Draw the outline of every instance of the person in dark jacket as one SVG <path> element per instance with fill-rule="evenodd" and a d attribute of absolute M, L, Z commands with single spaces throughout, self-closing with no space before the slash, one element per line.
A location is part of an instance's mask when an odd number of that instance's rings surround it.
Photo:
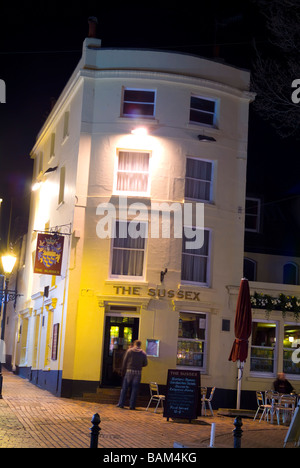
<path fill-rule="evenodd" d="M 293 388 L 289 381 L 286 378 L 284 373 L 279 373 L 277 378 L 278 379 L 274 381 L 273 386 L 275 391 L 279 393 L 285 394 L 289 394 L 293 392 Z"/>
<path fill-rule="evenodd" d="M 126 397 L 129 386 L 131 386 L 130 403 L 130 409 L 133 410 L 135 409 L 136 401 L 138 394 L 139 387 L 141 379 L 142 368 L 148 365 L 147 357 L 146 353 L 141 349 L 141 344 L 142 344 L 140 340 L 136 340 L 133 345 L 133 347 L 127 350 L 125 355 L 122 366 L 122 374 L 124 377 L 121 391 L 119 401 L 117 406 L 124 409 L 125 401 Z"/>

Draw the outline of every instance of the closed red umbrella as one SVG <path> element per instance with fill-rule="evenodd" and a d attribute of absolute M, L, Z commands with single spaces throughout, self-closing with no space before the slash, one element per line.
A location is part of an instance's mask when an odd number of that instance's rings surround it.
<path fill-rule="evenodd" d="M 251 304 L 249 284 L 247 278 L 242 278 L 240 285 L 236 310 L 234 330 L 235 328 L 235 340 L 233 344 L 229 358 L 229 361 L 237 362 L 239 371 L 238 382 L 237 407 L 239 410 L 242 372 L 248 353 L 248 340 L 251 334 L 252 326 L 252 321 Z"/>

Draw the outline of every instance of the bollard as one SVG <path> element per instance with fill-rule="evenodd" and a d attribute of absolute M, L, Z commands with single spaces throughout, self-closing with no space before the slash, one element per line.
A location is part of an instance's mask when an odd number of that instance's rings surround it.
<path fill-rule="evenodd" d="M 214 448 L 215 434 L 215 423 L 212 423 L 211 428 L 210 444 L 209 446 L 210 448 Z"/>
<path fill-rule="evenodd" d="M 98 413 L 97 413 L 95 414 L 94 414 L 91 421 L 93 425 L 90 429 L 91 433 L 90 449 L 91 448 L 98 448 L 98 439 L 99 433 L 101 429 L 99 426 L 99 425 L 101 421 L 100 417 Z"/>
<path fill-rule="evenodd" d="M 237 417 L 236 417 L 234 421 L 235 429 L 233 430 L 234 438 L 234 448 L 241 448 L 241 440 L 242 434 L 243 432 L 241 428 L 243 424 L 242 422 L 242 418 L 239 416 Z"/>

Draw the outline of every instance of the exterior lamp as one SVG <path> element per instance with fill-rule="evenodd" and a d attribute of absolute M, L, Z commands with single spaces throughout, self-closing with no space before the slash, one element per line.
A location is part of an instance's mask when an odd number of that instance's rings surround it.
<path fill-rule="evenodd" d="M 134 129 L 131 132 L 131 134 L 138 136 L 147 136 L 148 134 L 148 129 L 144 127 L 138 127 Z"/>
<path fill-rule="evenodd" d="M 14 255 L 10 254 L 6 254 L 1 257 L 3 268 L 5 275 L 5 290 L 0 290 L 0 297 L 3 302 L 3 310 L 1 326 L 0 352 L 0 399 L 2 399 L 2 387 L 3 383 L 2 366 L 2 362 L 5 362 L 5 342 L 4 344 L 5 330 L 6 316 L 7 304 L 9 300 L 15 300 L 16 296 L 17 296 L 16 291 L 12 291 L 8 290 L 9 279 L 9 275 L 10 275 L 13 269 L 17 259 Z"/>
<path fill-rule="evenodd" d="M 198 140 L 201 141 L 210 142 L 214 142 L 217 140 L 213 137 L 212 137 L 205 135 L 198 135 Z"/>
<path fill-rule="evenodd" d="M 5 274 L 10 274 L 12 271 L 14 267 L 16 261 L 16 257 L 14 255 L 10 254 L 6 254 L 1 257 L 3 268 Z"/>

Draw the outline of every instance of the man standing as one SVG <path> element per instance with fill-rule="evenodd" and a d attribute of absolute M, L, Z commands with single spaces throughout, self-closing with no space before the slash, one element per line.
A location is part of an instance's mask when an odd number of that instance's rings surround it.
<path fill-rule="evenodd" d="M 124 406 L 128 388 L 131 384 L 130 405 L 130 409 L 134 411 L 140 383 L 141 379 L 142 367 L 146 367 L 148 363 L 146 354 L 141 348 L 141 341 L 137 339 L 134 343 L 132 348 L 128 349 L 124 357 L 122 368 L 122 374 L 124 377 L 118 405 L 117 406 L 124 409 Z"/>

